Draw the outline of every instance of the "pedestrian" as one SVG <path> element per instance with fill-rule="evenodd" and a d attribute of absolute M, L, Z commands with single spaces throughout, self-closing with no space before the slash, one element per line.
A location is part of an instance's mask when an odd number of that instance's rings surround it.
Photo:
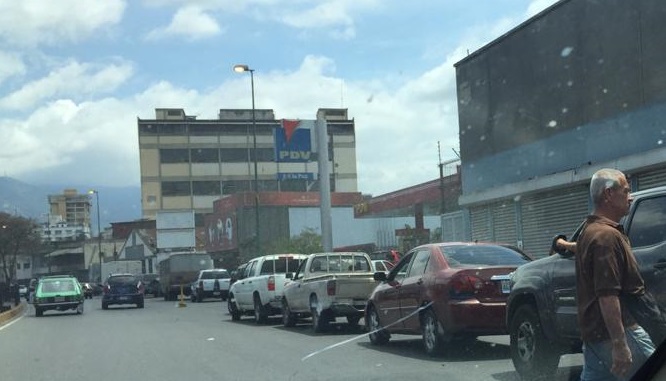
<path fill-rule="evenodd" d="M 593 175 L 590 184 L 590 193 L 594 206 L 594 212 L 586 218 L 586 224 L 577 240 L 575 249 L 578 321 L 583 343 L 584 365 L 580 380 L 628 380 L 656 349 L 646 332 L 620 304 L 621 295 L 643 295 L 645 291 L 644 282 L 640 274 L 636 259 L 632 251 L 628 240 L 619 222 L 622 217 L 628 213 L 632 199 L 628 182 L 624 174 L 616 169 L 601 169 Z"/>

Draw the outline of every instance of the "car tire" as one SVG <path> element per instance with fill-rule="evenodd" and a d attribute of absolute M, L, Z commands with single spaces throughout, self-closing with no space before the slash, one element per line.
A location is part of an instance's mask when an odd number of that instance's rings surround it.
<path fill-rule="evenodd" d="M 311 312 L 312 318 L 312 327 L 314 332 L 317 333 L 325 332 L 329 326 L 329 321 L 328 314 L 324 311 L 319 311 L 317 298 L 315 296 L 311 298 L 310 305 Z"/>
<path fill-rule="evenodd" d="M 76 309 L 76 314 L 79 315 L 83 314 L 84 310 L 84 306 L 83 302 L 79 304 Z"/>
<path fill-rule="evenodd" d="M 192 291 L 190 295 L 190 300 L 193 304 L 194 303 L 198 301 L 194 291 Z"/>
<path fill-rule="evenodd" d="M 283 297 L 282 303 L 282 307 L 283 325 L 286 327 L 293 327 L 297 324 L 297 319 L 296 315 L 291 312 L 286 299 L 284 298 Z"/>
<path fill-rule="evenodd" d="M 444 340 L 439 331 L 439 322 L 435 313 L 432 309 L 427 309 L 424 313 L 421 319 L 422 329 L 422 337 L 425 353 L 429 356 L 435 356 L 441 352 L 444 346 Z"/>
<path fill-rule="evenodd" d="M 390 333 L 384 329 L 381 324 L 379 319 L 379 315 L 377 311 L 374 307 L 369 307 L 366 323 L 366 327 L 369 333 L 369 337 L 371 344 L 376 345 L 383 345 L 387 343 L 390 339 Z"/>
<path fill-rule="evenodd" d="M 141 309 L 144 308 L 144 301 L 142 298 L 137 304 L 137 308 Z"/>
<path fill-rule="evenodd" d="M 196 300 L 198 303 L 202 303 L 203 301 L 203 291 L 199 292 L 200 291 L 197 291 L 196 296 Z"/>
<path fill-rule="evenodd" d="M 107 310 L 108 308 L 108 303 L 104 302 L 102 302 L 102 308 L 103 310 Z"/>
<path fill-rule="evenodd" d="M 43 316 L 43 312 L 45 312 L 39 307 L 35 307 L 35 316 L 37 317 L 41 317 Z"/>
<path fill-rule="evenodd" d="M 234 299 L 233 295 L 231 295 L 228 300 L 228 311 L 231 316 L 233 322 L 234 321 L 239 321 L 241 318 L 241 314 L 236 305 Z"/>
<path fill-rule="evenodd" d="M 266 323 L 268 316 L 266 309 L 262 304 L 259 296 L 255 294 L 254 299 L 254 311 L 255 323 L 258 324 L 262 324 Z"/>
<path fill-rule="evenodd" d="M 560 352 L 555 345 L 548 340 L 544 334 L 542 329 L 536 308 L 532 305 L 526 304 L 517 309 L 509 325 L 510 343 L 510 353 L 515 368 L 523 380 L 527 380 L 542 379 L 556 372 L 560 358 Z"/>
<path fill-rule="evenodd" d="M 353 327 L 357 327 L 361 317 L 360 315 L 347 315 L 346 318 L 348 325 L 353 328 Z"/>

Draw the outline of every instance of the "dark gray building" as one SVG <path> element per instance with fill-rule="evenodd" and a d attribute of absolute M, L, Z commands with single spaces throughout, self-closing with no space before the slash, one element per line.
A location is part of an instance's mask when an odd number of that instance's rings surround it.
<path fill-rule="evenodd" d="M 617 168 L 629 175 L 633 191 L 666 184 L 666 54 L 662 41 L 666 40 L 666 3 L 659 0 L 622 1 L 562 0 L 456 64 L 462 171 L 462 194 L 459 203 L 467 212 L 472 239 L 499 241 L 517 244 L 537 257 L 546 255 L 552 236 L 557 233 L 570 233 L 589 211 L 588 183 L 592 173 L 603 167 Z"/>

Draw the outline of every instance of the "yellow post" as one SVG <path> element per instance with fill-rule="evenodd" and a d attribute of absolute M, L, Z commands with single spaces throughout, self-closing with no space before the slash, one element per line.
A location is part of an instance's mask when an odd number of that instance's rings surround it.
<path fill-rule="evenodd" d="M 180 286 L 180 291 L 178 307 L 186 307 L 185 298 L 183 287 L 182 283 Z"/>

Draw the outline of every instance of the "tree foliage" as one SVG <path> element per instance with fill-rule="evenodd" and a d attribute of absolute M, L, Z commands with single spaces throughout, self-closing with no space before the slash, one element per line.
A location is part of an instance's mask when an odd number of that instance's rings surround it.
<path fill-rule="evenodd" d="M 14 280 L 17 258 L 20 255 L 30 255 L 40 247 L 41 241 L 39 235 L 35 230 L 36 224 L 33 220 L 18 216 L 14 216 L 6 213 L 0 212 L 0 264 L 5 278 L 9 283 Z"/>
<path fill-rule="evenodd" d="M 321 240 L 321 236 L 313 229 L 309 228 L 302 231 L 299 235 L 277 241 L 270 245 L 269 252 L 274 253 L 294 253 L 309 254 L 324 251 Z"/>

